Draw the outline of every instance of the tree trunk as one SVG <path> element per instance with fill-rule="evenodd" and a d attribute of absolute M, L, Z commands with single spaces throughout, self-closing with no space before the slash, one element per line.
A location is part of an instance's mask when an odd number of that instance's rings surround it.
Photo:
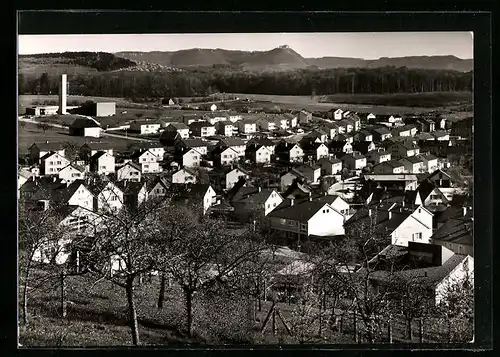
<path fill-rule="evenodd" d="M 192 327 L 192 298 L 193 292 L 187 289 L 184 289 L 186 307 L 187 321 L 187 326 L 186 324 L 188 338 L 189 337 L 191 337 Z"/>
<path fill-rule="evenodd" d="M 60 295 L 61 301 L 61 314 L 62 318 L 66 318 L 67 314 L 67 310 L 66 291 L 66 287 L 65 274 L 63 270 L 60 275 L 61 282 L 60 280 L 61 286 L 61 297 Z"/>
<path fill-rule="evenodd" d="M 411 341 L 413 336 L 412 335 L 412 319 L 408 318 L 407 319 L 407 337 L 411 343 Z"/>
<path fill-rule="evenodd" d="M 28 298 L 28 291 L 27 293 L 28 288 L 28 284 L 29 276 L 31 261 L 27 264 L 26 270 L 25 279 L 23 286 L 23 305 L 22 309 L 23 319 L 23 324 L 27 325 L 27 320 L 28 320 L 27 316 Z"/>
<path fill-rule="evenodd" d="M 165 288 L 166 280 L 165 273 L 162 272 L 161 274 L 160 287 L 158 301 L 157 305 L 158 309 L 162 309 L 163 307 L 164 298 L 165 292 Z"/>
<path fill-rule="evenodd" d="M 134 277 L 127 277 L 126 288 L 127 298 L 129 310 L 129 321 L 131 329 L 132 337 L 132 342 L 134 346 L 139 345 L 139 335 L 137 315 L 134 297 Z"/>

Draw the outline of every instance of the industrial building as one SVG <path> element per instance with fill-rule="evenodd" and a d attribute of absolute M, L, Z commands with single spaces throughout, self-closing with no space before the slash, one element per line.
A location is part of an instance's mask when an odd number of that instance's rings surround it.
<path fill-rule="evenodd" d="M 82 118 L 74 119 L 73 123 L 69 127 L 69 134 L 73 136 L 96 137 L 100 137 L 101 132 L 101 128 L 99 123 L 95 119 L 89 118 Z"/>

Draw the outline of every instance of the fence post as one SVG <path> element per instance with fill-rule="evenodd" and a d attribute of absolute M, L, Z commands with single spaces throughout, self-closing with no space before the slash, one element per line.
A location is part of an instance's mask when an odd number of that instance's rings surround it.
<path fill-rule="evenodd" d="M 60 275 L 61 283 L 61 313 L 63 318 L 65 318 L 67 315 L 67 305 L 65 295 L 66 295 L 65 276 L 64 271 L 62 271 Z"/>
<path fill-rule="evenodd" d="M 277 308 L 273 307 L 272 316 L 272 326 L 273 334 L 275 335 L 277 334 L 276 317 L 276 309 Z"/>

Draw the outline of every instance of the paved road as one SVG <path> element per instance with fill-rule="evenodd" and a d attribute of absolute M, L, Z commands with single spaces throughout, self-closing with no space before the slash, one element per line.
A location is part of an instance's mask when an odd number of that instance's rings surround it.
<path fill-rule="evenodd" d="M 154 140 L 134 137 L 132 136 L 128 136 L 116 134 L 112 134 L 108 132 L 103 131 L 101 135 L 104 137 L 106 136 L 111 137 L 118 138 L 135 141 L 148 142 L 157 142 Z M 31 119 L 20 117 L 18 117 L 19 121 L 27 122 L 30 123 L 35 124 L 42 123 L 34 119 Z M 68 127 L 58 124 L 46 122 L 42 122 L 52 127 L 66 129 L 68 129 Z"/>

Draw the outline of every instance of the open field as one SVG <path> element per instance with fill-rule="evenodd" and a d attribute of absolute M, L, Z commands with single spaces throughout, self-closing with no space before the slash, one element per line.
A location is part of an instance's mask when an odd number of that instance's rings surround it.
<path fill-rule="evenodd" d="M 70 136 L 66 129 L 53 128 L 49 129 L 45 133 L 34 124 L 26 123 L 25 126 L 18 126 L 18 151 L 20 154 L 27 153 L 27 149 L 35 142 L 43 142 L 47 141 L 60 142 L 65 142 L 67 141 L 76 143 L 78 145 L 82 145 L 87 142 L 92 141 L 110 142 L 114 145 L 116 150 L 125 150 L 129 144 L 133 143 L 133 141 L 125 139 L 108 137 L 94 138 Z"/>
<path fill-rule="evenodd" d="M 354 95 L 346 94 L 338 94 L 326 96 L 318 96 L 314 98 L 310 96 L 295 96 L 275 95 L 253 94 L 241 94 L 233 93 L 230 95 L 235 95 L 241 98 L 247 98 L 253 100 L 253 103 L 248 103 L 248 107 L 268 107 L 279 106 L 283 108 L 296 109 L 300 109 L 304 108 L 314 111 L 325 111 L 334 108 L 346 109 L 363 112 L 372 112 L 375 114 L 391 114 L 398 113 L 402 114 L 423 113 L 439 109 L 443 109 L 460 104 L 462 100 L 466 101 L 466 98 L 472 95 L 465 93 L 450 94 L 449 101 L 449 105 L 441 99 L 444 103 L 434 107 L 404 106 L 402 105 L 384 105 L 384 103 L 394 102 L 394 95 L 388 94 L 358 94 Z M 412 94 L 398 94 L 397 100 L 403 100 L 406 96 L 410 98 L 417 98 Z M 329 97 L 329 103 L 319 103 L 320 97 Z M 430 97 L 436 96 L 434 93 L 425 93 Z M 460 103 L 456 102 L 460 99 Z"/>

